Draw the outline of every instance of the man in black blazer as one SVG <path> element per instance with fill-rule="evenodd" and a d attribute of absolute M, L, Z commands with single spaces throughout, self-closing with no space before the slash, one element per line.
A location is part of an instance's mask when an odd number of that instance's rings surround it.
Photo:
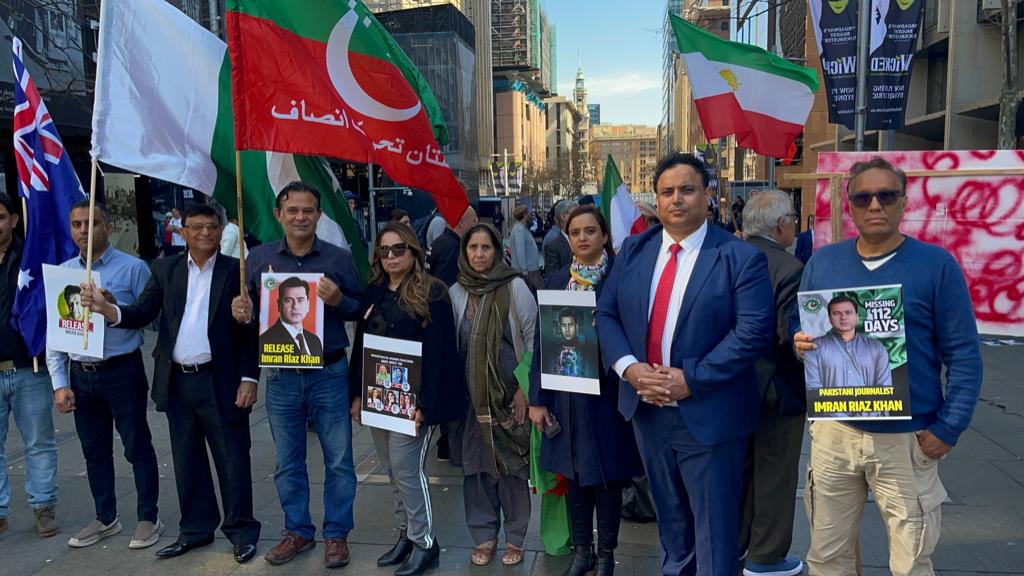
<path fill-rule="evenodd" d="M 167 414 L 181 517 L 177 541 L 155 553 L 160 559 L 179 556 L 195 548 L 212 543 L 220 517 L 207 455 L 208 446 L 217 469 L 224 514 L 221 530 L 234 545 L 234 559 L 241 564 L 254 558 L 261 525 L 253 516 L 248 413 L 256 400 L 258 376 L 256 329 L 238 324 L 232 316 L 232 302 L 240 293 L 239 260 L 219 253 L 221 223 L 217 213 L 211 206 L 195 205 L 185 211 L 182 228 L 187 242 L 187 252 L 154 261 L 150 280 L 135 304 L 117 306 L 106 301 L 92 285 L 83 285 L 82 302 L 116 327 L 132 329 L 145 327 L 160 316 L 159 332 L 155 355 L 152 397 L 158 410 Z"/>
<path fill-rule="evenodd" d="M 309 286 L 307 282 L 297 277 L 292 276 L 284 280 L 278 287 L 278 298 L 277 303 L 279 315 L 277 322 L 260 335 L 260 344 L 269 344 L 292 345 L 294 354 L 303 354 L 319 357 L 323 355 L 323 346 L 319 337 L 314 333 L 304 328 L 303 323 L 310 309 Z"/>
<path fill-rule="evenodd" d="M 744 574 L 799 574 L 804 570 L 800 558 L 787 556 L 791 546 L 799 463 L 806 407 L 803 366 L 794 354 L 788 324 L 795 307 L 804 264 L 785 250 L 794 242 L 799 216 L 795 213 L 790 195 L 774 190 L 760 193 L 745 205 L 742 216 L 747 241 L 765 253 L 776 306 L 776 332 L 772 347 L 756 364 L 761 404 L 757 428 L 749 443 L 744 469 L 745 493 L 743 515 L 740 531 L 740 554 L 748 552 Z"/>
<path fill-rule="evenodd" d="M 543 276 L 545 277 L 560 270 L 572 262 L 572 251 L 565 230 L 569 214 L 577 205 L 575 201 L 569 200 L 562 200 L 553 207 L 553 225 L 544 238 L 542 244 L 544 260 Z"/>

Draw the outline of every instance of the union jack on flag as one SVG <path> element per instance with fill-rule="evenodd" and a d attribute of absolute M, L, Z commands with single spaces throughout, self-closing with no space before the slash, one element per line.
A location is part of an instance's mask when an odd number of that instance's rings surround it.
<path fill-rule="evenodd" d="M 87 199 L 77 175 L 38 90 L 28 73 L 22 58 L 22 42 L 16 36 L 13 40 L 13 59 L 15 83 L 14 104 L 14 145 L 19 183 L 19 194 L 25 201 L 27 226 L 13 311 L 14 321 L 30 354 L 35 357 L 45 349 L 46 323 L 46 308 L 42 277 L 42 264 L 59 264 L 79 254 L 70 234 L 70 211 L 75 202 Z"/>

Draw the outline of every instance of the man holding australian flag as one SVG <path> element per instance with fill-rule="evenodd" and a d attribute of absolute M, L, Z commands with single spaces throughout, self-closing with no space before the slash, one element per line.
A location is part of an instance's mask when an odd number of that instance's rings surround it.
<path fill-rule="evenodd" d="M 848 421 L 817 420 L 810 423 L 811 453 L 804 499 L 811 530 L 811 544 L 806 559 L 810 575 L 841 575 L 859 573 L 858 526 L 869 487 L 873 491 L 889 536 L 889 568 L 895 576 L 933 574 L 931 558 L 940 536 L 941 505 L 947 494 L 938 476 L 938 461 L 948 453 L 969 424 L 980 393 L 982 367 L 976 323 L 964 275 L 956 260 L 945 250 L 901 234 L 899 228 L 906 204 L 906 174 L 880 157 L 853 164 L 848 177 L 847 200 L 859 237 L 825 246 L 813 254 L 804 271 L 800 291 L 844 291 L 873 286 L 902 286 L 911 418 Z M 800 357 L 816 347 L 805 325 L 793 338 Z"/>

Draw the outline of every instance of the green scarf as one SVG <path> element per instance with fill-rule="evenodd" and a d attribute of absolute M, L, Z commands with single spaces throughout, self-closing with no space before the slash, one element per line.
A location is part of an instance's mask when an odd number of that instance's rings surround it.
<path fill-rule="evenodd" d="M 467 346 L 467 378 L 471 400 L 485 447 L 494 462 L 498 473 L 504 475 L 512 474 L 528 464 L 530 433 L 529 421 L 517 425 L 512 416 L 512 398 L 518 387 L 515 381 L 505 382 L 500 357 L 504 330 L 511 308 L 511 282 L 520 275 L 501 259 L 501 244 L 496 245 L 495 262 L 489 270 L 483 273 L 473 270 L 466 256 L 466 244 L 473 233 L 486 228 L 492 235 L 492 241 L 500 236 L 494 228 L 485 224 L 477 224 L 464 235 L 460 253 L 458 282 L 471 295 L 465 311 L 472 321 Z"/>

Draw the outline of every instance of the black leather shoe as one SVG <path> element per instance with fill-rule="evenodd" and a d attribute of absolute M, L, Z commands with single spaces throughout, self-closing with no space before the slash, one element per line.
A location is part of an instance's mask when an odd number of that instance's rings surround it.
<path fill-rule="evenodd" d="M 395 573 L 395 576 L 418 576 L 438 567 L 439 563 L 440 548 L 438 543 L 435 541 L 432 547 L 428 549 L 421 548 L 420 546 L 414 544 L 414 549 L 409 557 Z"/>
<path fill-rule="evenodd" d="M 234 545 L 234 558 L 237 563 L 242 564 L 246 563 L 253 559 L 256 553 L 257 548 L 255 544 L 246 544 L 242 545 Z"/>
<path fill-rule="evenodd" d="M 380 557 L 377 561 L 377 566 L 380 567 L 394 566 L 402 564 L 411 553 L 415 545 L 408 539 L 405 530 L 400 532 L 399 538 L 395 545 L 387 552 Z"/>
<path fill-rule="evenodd" d="M 595 555 L 591 546 L 575 546 L 573 552 L 570 566 L 563 576 L 584 576 L 592 572 L 595 568 Z"/>
<path fill-rule="evenodd" d="M 615 562 L 613 551 L 598 550 L 595 576 L 614 576 Z"/>
<path fill-rule="evenodd" d="M 208 545 L 214 542 L 214 537 L 210 536 L 206 538 L 192 542 L 177 541 L 166 547 L 161 549 L 155 553 L 156 557 L 163 559 L 172 558 L 182 555 L 194 549 Z"/>

